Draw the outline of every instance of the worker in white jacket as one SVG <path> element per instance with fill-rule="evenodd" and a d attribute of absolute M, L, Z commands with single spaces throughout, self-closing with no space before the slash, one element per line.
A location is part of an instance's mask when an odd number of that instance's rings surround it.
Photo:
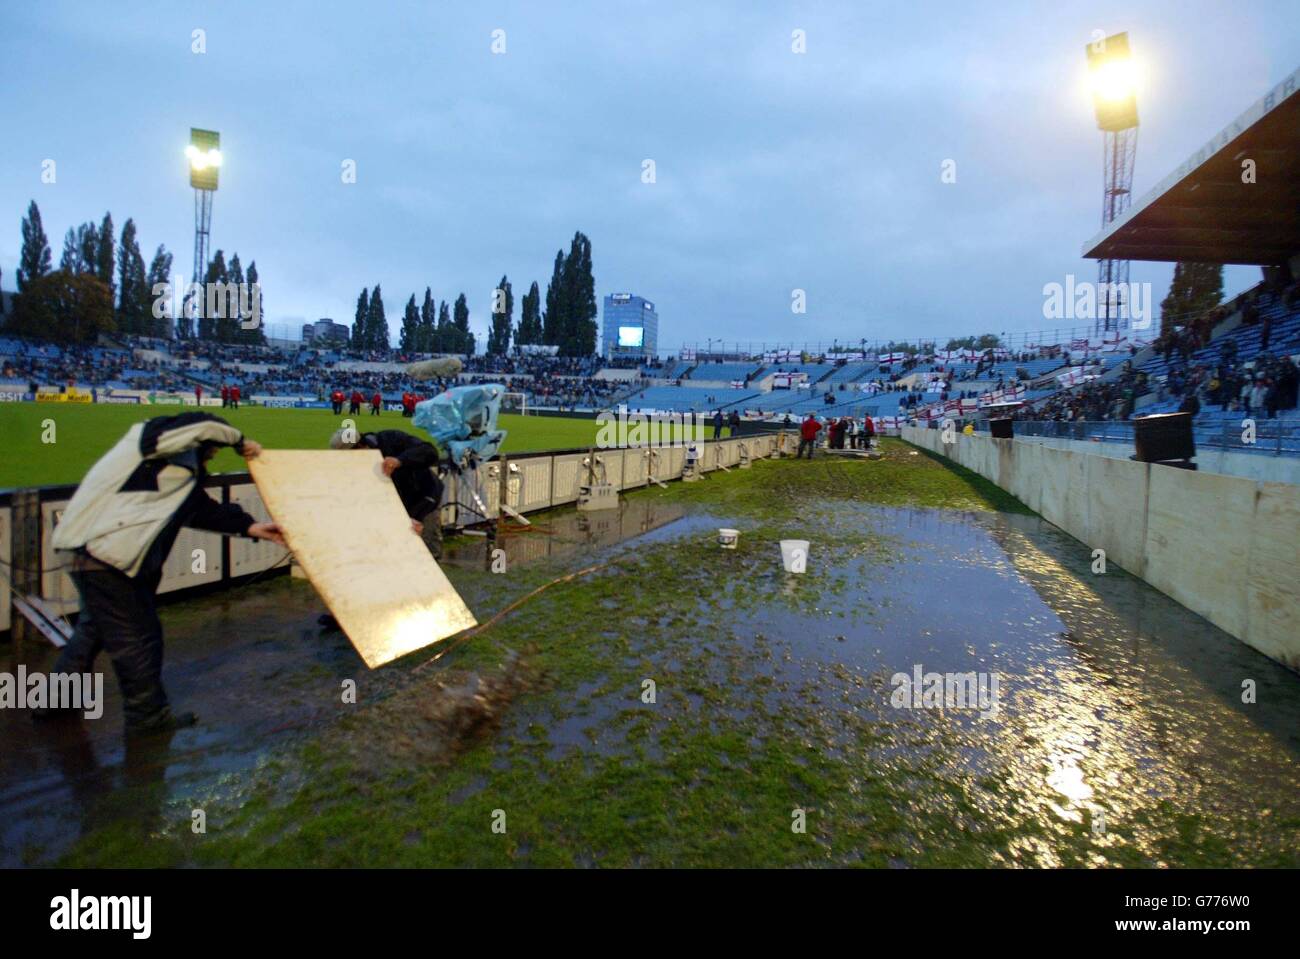
<path fill-rule="evenodd" d="M 56 674 L 87 673 L 101 649 L 109 655 L 122 690 L 128 731 L 162 731 L 194 724 L 193 713 L 172 714 L 162 683 L 163 635 L 154 602 L 164 563 L 182 526 L 285 543 L 276 523 L 260 523 L 236 504 L 218 504 L 203 489 L 206 462 L 224 445 L 251 459 L 262 449 L 218 416 L 195 412 L 155 418 L 137 424 L 91 468 L 79 486 L 54 531 L 53 547 L 70 554 L 70 575 L 81 597 L 81 608 L 74 632 L 52 670 Z M 37 710 L 37 716 L 67 715 L 57 710 Z"/>

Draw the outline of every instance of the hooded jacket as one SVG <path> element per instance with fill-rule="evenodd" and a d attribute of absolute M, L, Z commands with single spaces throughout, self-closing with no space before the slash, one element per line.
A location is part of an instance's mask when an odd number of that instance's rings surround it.
<path fill-rule="evenodd" d="M 59 550 L 78 550 L 132 577 L 158 574 L 181 526 L 186 525 L 232 535 L 245 534 L 255 519 L 235 504 L 216 504 L 198 484 L 205 474 L 200 447 L 206 445 L 229 446 L 242 450 L 243 434 L 222 419 L 207 413 L 187 413 L 157 418 L 133 425 L 121 440 L 92 467 L 75 492 L 54 531 L 53 546 Z"/>

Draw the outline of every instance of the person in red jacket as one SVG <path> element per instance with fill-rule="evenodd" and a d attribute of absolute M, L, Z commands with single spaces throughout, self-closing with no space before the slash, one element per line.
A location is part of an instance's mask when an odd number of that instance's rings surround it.
<path fill-rule="evenodd" d="M 334 415 L 340 415 L 342 411 L 342 407 L 344 400 L 344 396 L 341 390 L 336 389 L 331 392 L 331 402 Z"/>
<path fill-rule="evenodd" d="M 359 415 L 364 398 L 359 390 L 355 389 L 351 392 L 349 413 L 353 415 Z"/>
<path fill-rule="evenodd" d="M 869 415 L 864 417 L 864 427 L 862 432 L 863 444 L 863 448 L 870 449 L 875 433 L 874 423 Z"/>
<path fill-rule="evenodd" d="M 238 410 L 241 396 L 241 389 L 237 384 L 230 387 L 229 397 L 231 407 Z"/>
<path fill-rule="evenodd" d="M 801 425 L 800 430 L 801 438 L 797 452 L 796 458 L 801 458 L 804 450 L 808 449 L 808 459 L 812 459 L 818 433 L 822 430 L 822 425 L 813 414 L 809 413 Z"/>
<path fill-rule="evenodd" d="M 196 405 L 201 406 L 202 404 L 202 386 L 195 386 Z"/>
<path fill-rule="evenodd" d="M 380 415 L 382 403 L 382 398 L 380 392 L 375 392 L 371 399 L 371 415 L 377 416 Z"/>
<path fill-rule="evenodd" d="M 220 393 L 223 408 L 229 406 L 230 392 L 229 387 L 223 383 Z"/>
<path fill-rule="evenodd" d="M 416 399 L 413 393 L 403 393 L 403 417 L 413 417 L 416 404 Z"/>

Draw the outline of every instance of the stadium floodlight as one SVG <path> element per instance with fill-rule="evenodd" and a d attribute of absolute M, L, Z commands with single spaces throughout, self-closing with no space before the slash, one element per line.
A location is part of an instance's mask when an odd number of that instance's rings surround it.
<path fill-rule="evenodd" d="M 222 164 L 222 155 L 220 149 L 220 137 L 219 132 L 192 128 L 190 142 L 185 151 L 190 167 L 190 184 L 194 189 L 215 191 L 218 187 L 218 179 L 219 169 Z"/>
<path fill-rule="evenodd" d="M 205 280 L 207 270 L 213 196 L 219 185 L 219 172 L 223 159 L 220 147 L 220 134 L 216 131 L 191 128 L 190 142 L 185 151 L 189 166 L 189 181 L 195 192 L 195 226 L 194 259 L 192 282 L 202 284 Z M 182 335 L 193 335 L 197 332 L 191 325 L 191 319 L 199 317 L 202 306 L 202 296 L 195 302 L 188 297 L 183 313 Z"/>
<path fill-rule="evenodd" d="M 1120 33 L 1088 44 L 1086 48 L 1090 82 L 1098 127 L 1104 131 L 1113 132 L 1136 127 L 1138 123 L 1136 98 L 1137 74 L 1126 33 Z"/>
<path fill-rule="evenodd" d="M 1100 37 L 1085 47 L 1097 125 L 1104 133 L 1103 150 L 1104 181 L 1102 227 L 1106 226 L 1130 208 L 1136 149 L 1138 120 L 1136 96 L 1137 92 L 1137 70 L 1131 54 L 1127 33 L 1120 33 L 1107 37 Z M 1129 308 L 1123 298 L 1128 285 L 1129 265 L 1127 261 L 1107 259 L 1099 261 L 1099 310 L 1095 331 L 1100 334 L 1120 328 Z"/>

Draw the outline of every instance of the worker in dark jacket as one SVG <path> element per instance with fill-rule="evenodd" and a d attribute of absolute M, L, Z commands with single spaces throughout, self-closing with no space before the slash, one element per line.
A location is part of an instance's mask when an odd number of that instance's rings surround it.
<path fill-rule="evenodd" d="M 431 553 L 438 558 L 441 554 L 441 524 L 438 512 L 444 487 L 435 471 L 439 463 L 439 453 L 434 445 L 402 430 L 384 430 L 356 435 L 355 430 L 341 429 L 333 434 L 330 443 L 331 449 L 377 449 L 383 458 L 382 467 L 384 474 L 392 479 L 404 507 Z"/>
<path fill-rule="evenodd" d="M 193 713 L 172 714 L 162 683 L 163 633 L 154 604 L 165 561 L 182 526 L 285 544 L 277 524 L 258 522 L 236 504 L 218 504 L 202 489 L 206 463 L 221 447 L 230 446 L 247 459 L 256 456 L 262 448 L 219 417 L 207 413 L 191 412 L 139 422 L 87 472 L 54 531 L 53 546 L 71 555 L 70 575 L 82 599 L 75 631 L 52 669 L 55 674 L 89 673 L 100 650 L 108 653 L 122 690 L 128 732 L 166 731 L 195 723 Z M 37 716 L 62 715 L 63 711 L 37 710 Z"/>

